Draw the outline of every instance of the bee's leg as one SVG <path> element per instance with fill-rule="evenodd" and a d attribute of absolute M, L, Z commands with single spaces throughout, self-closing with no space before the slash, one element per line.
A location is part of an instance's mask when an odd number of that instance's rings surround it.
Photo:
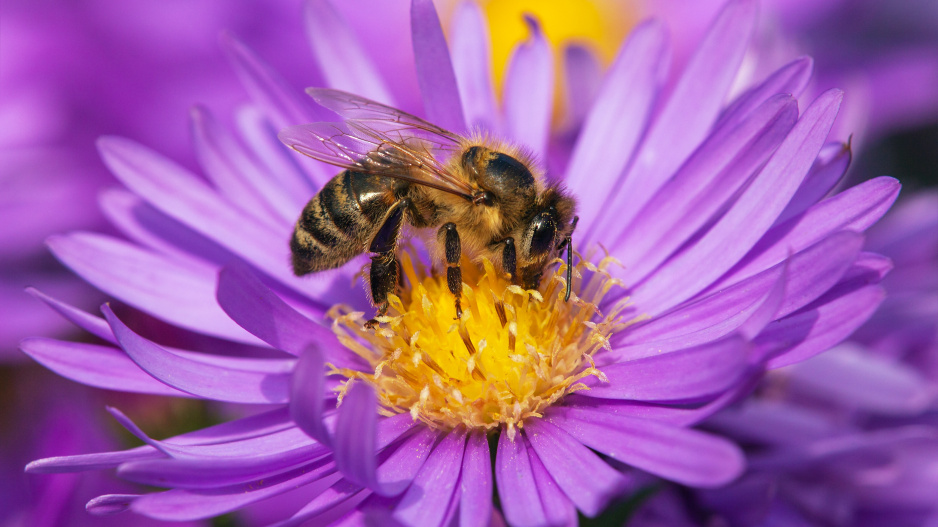
<path fill-rule="evenodd" d="M 460 264 L 461 254 L 460 238 L 454 223 L 450 222 L 443 225 L 438 232 L 438 239 L 442 238 L 447 266 L 447 284 L 450 291 L 455 297 L 456 319 L 460 319 L 462 315 L 461 301 L 462 279 Z"/>
<path fill-rule="evenodd" d="M 504 244 L 504 248 L 502 254 L 502 264 L 503 268 L 511 277 L 514 282 L 517 277 L 517 257 L 516 250 L 513 238 L 509 237 L 502 241 Z"/>
<path fill-rule="evenodd" d="M 372 262 L 370 269 L 370 285 L 372 300 L 378 309 L 376 317 L 366 322 L 365 327 L 371 329 L 378 325 L 377 318 L 386 315 L 389 306 L 388 295 L 394 292 L 398 282 L 400 266 L 393 252 L 375 255 L 371 258 Z"/>
<path fill-rule="evenodd" d="M 377 325 L 377 318 L 385 315 L 389 307 L 388 300 L 388 295 L 392 293 L 401 281 L 400 272 L 401 267 L 394 253 L 398 241 L 400 237 L 405 216 L 404 212 L 410 204 L 410 200 L 405 199 L 396 203 L 389 211 L 383 224 L 374 236 L 369 246 L 369 252 L 376 253 L 371 259 L 372 263 L 370 267 L 370 285 L 372 302 L 378 309 L 376 317 L 366 322 L 365 327 L 372 328 Z"/>

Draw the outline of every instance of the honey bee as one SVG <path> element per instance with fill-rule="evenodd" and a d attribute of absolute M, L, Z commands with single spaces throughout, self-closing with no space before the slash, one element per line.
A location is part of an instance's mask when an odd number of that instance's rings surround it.
<path fill-rule="evenodd" d="M 294 273 L 298 276 L 339 267 L 363 252 L 372 253 L 369 280 L 371 300 L 377 309 L 376 318 L 387 314 L 389 296 L 402 281 L 401 266 L 395 253 L 405 224 L 417 229 L 438 228 L 429 246 L 433 260 L 445 262 L 448 288 L 455 298 L 456 319 L 461 318 L 462 274 L 460 264 L 463 251 L 475 261 L 485 257 L 524 289 L 537 289 L 545 266 L 566 247 L 567 273 L 565 300 L 569 300 L 572 274 L 571 237 L 576 225 L 575 200 L 556 185 L 546 184 L 531 159 L 519 149 L 484 138 L 459 136 L 395 108 L 337 90 L 312 88 L 306 91 L 322 106 L 338 114 L 343 122 L 319 122 L 286 128 L 278 135 L 281 141 L 299 153 L 345 169 L 333 178 L 306 205 L 296 223 L 290 245 Z M 365 325 L 372 327 L 378 323 L 372 318 Z"/>

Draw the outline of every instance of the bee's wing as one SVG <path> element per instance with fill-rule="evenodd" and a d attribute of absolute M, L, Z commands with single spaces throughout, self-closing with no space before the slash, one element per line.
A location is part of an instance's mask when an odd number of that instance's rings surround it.
<path fill-rule="evenodd" d="M 459 195 L 471 200 L 473 190 L 465 181 L 447 169 L 443 161 L 459 150 L 460 137 L 429 123 L 417 117 L 381 104 L 337 90 L 309 89 L 308 91 L 319 103 L 346 118 L 343 123 L 312 123 L 287 128 L 279 133 L 280 140 L 299 152 L 324 162 L 356 171 L 400 179 Z"/>

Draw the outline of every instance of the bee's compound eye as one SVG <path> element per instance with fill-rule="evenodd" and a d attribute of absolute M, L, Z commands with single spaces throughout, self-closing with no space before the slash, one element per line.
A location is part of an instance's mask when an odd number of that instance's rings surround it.
<path fill-rule="evenodd" d="M 548 213 L 541 213 L 535 217 L 531 224 L 530 231 L 531 235 L 529 249 L 530 256 L 537 256 L 545 254 L 551 250 L 556 231 L 555 223 L 552 216 Z"/>

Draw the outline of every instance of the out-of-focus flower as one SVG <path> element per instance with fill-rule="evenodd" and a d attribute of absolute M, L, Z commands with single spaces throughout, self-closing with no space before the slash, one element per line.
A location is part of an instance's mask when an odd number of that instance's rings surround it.
<path fill-rule="evenodd" d="M 889 294 L 877 312 L 847 341 L 814 358 L 770 373 L 752 398 L 715 416 L 704 425 L 746 445 L 749 471 L 737 484 L 711 491 L 677 494 L 667 487 L 640 512 L 633 524 L 639 527 L 672 520 L 674 525 L 711 525 L 715 520 L 735 525 L 930 526 L 938 517 L 938 418 L 938 382 L 935 365 L 938 360 L 938 194 L 929 191 L 908 198 L 870 231 L 866 247 L 891 257 L 895 267 L 883 283 Z"/>
<path fill-rule="evenodd" d="M 239 111 L 232 131 L 201 107 L 193 111 L 194 148 L 207 181 L 132 140 L 105 137 L 98 145 L 105 163 L 129 190 L 108 191 L 101 204 L 114 225 L 127 239 L 83 232 L 53 237 L 49 247 L 62 262 L 104 292 L 169 324 L 203 337 L 203 352 L 175 348 L 140 335 L 105 305 L 102 319 L 37 292 L 36 296 L 107 344 L 99 345 L 35 338 L 22 342 L 24 351 L 54 371 L 80 382 L 109 389 L 257 405 L 259 414 L 163 440 L 152 439 L 116 409 L 112 414 L 147 445 L 126 451 L 42 459 L 29 465 L 30 473 L 114 468 L 126 479 L 171 489 L 143 495 L 103 495 L 88 504 L 93 513 L 128 510 L 159 519 L 199 519 L 233 511 L 288 493 L 306 504 L 283 512 L 284 525 L 395 520 L 410 525 L 479 524 L 501 514 L 512 525 L 568 523 L 597 513 L 641 471 L 697 488 L 724 485 L 744 470 L 741 451 L 726 439 L 689 428 L 749 391 L 766 368 L 796 363 L 837 344 L 867 318 L 883 298 L 878 282 L 890 266 L 883 256 L 862 252 L 863 232 L 889 208 L 898 191 L 897 181 L 882 177 L 825 198 L 844 173 L 851 153 L 846 145 L 826 142 L 842 97 L 839 91 L 825 92 L 802 111 L 794 98 L 811 78 L 811 59 L 795 60 L 725 103 L 756 22 L 755 2 L 743 0 L 727 4 L 678 78 L 669 78 L 667 32 L 659 22 L 643 22 L 626 39 L 586 115 L 563 172 L 551 175 L 578 198 L 580 221 L 573 242 L 586 256 L 577 264 L 572 301 L 563 302 L 564 269 L 548 272 L 540 292 L 519 291 L 489 266 L 465 265 L 464 316 L 457 324 L 445 280 L 418 248 L 401 254 L 407 280 L 384 325 L 374 333 L 362 329 L 354 311 L 371 309 L 356 282 L 356 264 L 297 280 L 288 268 L 290 234 L 303 206 L 336 172 L 326 165 L 300 162 L 275 139 L 277 129 L 336 117 L 298 94 L 242 44 L 230 37 L 223 44 L 256 104 Z M 535 19 L 528 19 L 530 35 L 510 60 L 500 108 L 491 87 L 486 28 L 478 8 L 467 3 L 455 15 L 449 52 L 432 2 L 416 0 L 411 5 L 413 57 L 426 120 L 461 134 L 475 127 L 524 146 L 537 158 L 549 159 L 553 69 L 547 43 Z M 327 1 L 309 3 L 308 27 L 318 65 L 330 85 L 398 107 L 398 100 L 354 32 Z M 608 255 L 591 259 L 600 243 Z"/>
<path fill-rule="evenodd" d="M 238 31 L 298 82 L 317 83 L 321 77 L 311 68 L 297 21 L 301 15 L 300 1 L 280 2 L 267 6 L 250 4 L 234 5 L 221 0 L 199 0 L 173 3 L 145 0 L 131 6 L 111 0 L 76 2 L 14 0 L 4 3 L 0 34 L 0 213 L 4 227 L 0 232 L 0 362 L 26 358 L 15 349 L 19 340 L 29 335 L 52 334 L 69 328 L 62 320 L 48 317 L 48 310 L 23 293 L 26 286 L 35 286 L 88 309 L 97 304 L 102 297 L 54 261 L 43 244 L 46 236 L 80 228 L 103 228 L 106 222 L 96 202 L 101 188 L 117 183 L 94 154 L 93 143 L 101 134 L 120 134 L 146 142 L 192 166 L 188 129 L 179 117 L 199 100 L 226 114 L 244 100 L 216 43 L 223 28 Z M 296 50 L 290 53 L 273 53 L 283 49 Z"/>

